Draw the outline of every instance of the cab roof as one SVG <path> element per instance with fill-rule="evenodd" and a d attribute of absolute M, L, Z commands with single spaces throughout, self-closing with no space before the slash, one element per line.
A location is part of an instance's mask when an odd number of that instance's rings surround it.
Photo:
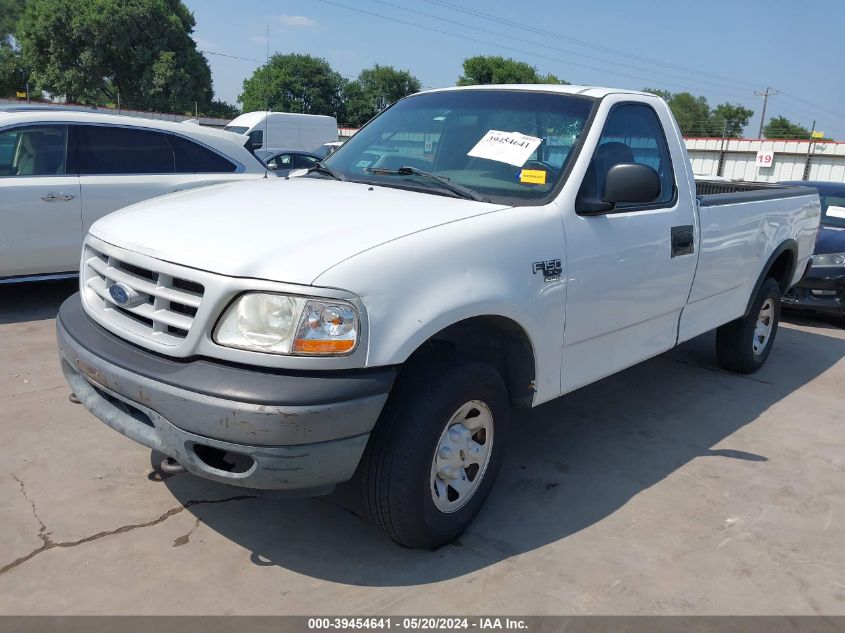
<path fill-rule="evenodd" d="M 197 137 L 210 137 L 232 141 L 236 139 L 233 133 L 195 124 L 174 122 L 108 113 L 99 113 L 57 108 L 57 110 L 51 110 L 0 111 L 0 120 L 4 125 L 50 123 L 106 124 L 136 127 L 155 130 L 169 131 Z"/>
<path fill-rule="evenodd" d="M 651 97 L 657 97 L 654 94 L 642 91 L 603 87 L 575 85 L 545 84 L 492 84 L 485 85 L 458 86 L 429 90 L 417 94 L 465 90 L 498 90 L 521 91 L 552 92 L 573 95 L 580 95 L 595 98 L 601 98 L 611 94 L 627 94 Z"/>

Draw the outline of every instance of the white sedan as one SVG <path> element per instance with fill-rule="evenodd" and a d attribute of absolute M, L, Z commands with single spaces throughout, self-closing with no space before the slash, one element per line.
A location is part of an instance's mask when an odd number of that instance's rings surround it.
<path fill-rule="evenodd" d="M 77 274 L 82 240 L 93 222 L 111 212 L 142 200 L 173 192 L 217 183 L 263 177 L 266 168 L 241 142 L 239 137 L 211 128 L 123 116 L 63 110 L 0 112 L 0 284 L 37 279 L 69 277 Z"/>

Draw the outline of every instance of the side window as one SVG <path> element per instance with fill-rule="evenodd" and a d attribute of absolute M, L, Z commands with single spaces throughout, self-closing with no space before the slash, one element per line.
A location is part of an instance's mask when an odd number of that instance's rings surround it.
<path fill-rule="evenodd" d="M 822 224 L 838 227 L 845 227 L 845 196 L 820 195 L 823 216 L 821 220 Z"/>
<path fill-rule="evenodd" d="M 275 169 L 291 169 L 293 166 L 293 162 L 291 154 L 280 154 L 273 157 L 271 163 L 275 165 Z"/>
<path fill-rule="evenodd" d="M 63 125 L 47 125 L 45 126 L 30 126 L 11 129 L 0 132 L 0 176 L 35 176 L 62 175 L 66 174 L 67 150 L 67 127 Z"/>
<path fill-rule="evenodd" d="M 662 126 L 653 109 L 648 106 L 640 104 L 623 104 L 613 108 L 609 115 L 584 183 L 584 187 L 591 185 L 595 187 L 596 197 L 600 197 L 607 174 L 611 167 L 621 163 L 637 163 L 647 165 L 655 169 L 661 178 L 661 194 L 654 204 L 669 204 L 675 195 L 674 177 L 671 159 Z M 595 184 L 586 182 L 589 177 L 595 177 Z"/>
<path fill-rule="evenodd" d="M 263 130 L 254 130 L 249 132 L 248 136 L 252 145 L 253 149 L 260 149 L 263 145 Z"/>
<path fill-rule="evenodd" d="M 167 137 L 173 149 L 175 160 L 175 173 L 231 173 L 236 171 L 237 167 L 234 163 L 213 151 L 185 138 L 168 134 Z"/>
<path fill-rule="evenodd" d="M 80 126 L 79 173 L 83 175 L 122 174 L 172 174 L 174 170 L 174 154 L 164 134 L 150 130 L 126 128 L 106 125 L 102 126 L 87 126 Z"/>
<path fill-rule="evenodd" d="M 294 160 L 293 162 L 294 168 L 300 169 L 303 168 L 309 168 L 315 164 L 318 159 L 307 155 L 298 154 L 294 156 Z"/>

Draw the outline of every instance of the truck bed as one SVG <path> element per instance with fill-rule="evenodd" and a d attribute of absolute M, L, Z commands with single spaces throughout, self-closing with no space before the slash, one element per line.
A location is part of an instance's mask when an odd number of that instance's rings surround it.
<path fill-rule="evenodd" d="M 782 198 L 788 198 L 807 195 L 811 195 L 815 190 L 807 187 L 782 185 L 775 183 L 741 182 L 735 182 L 696 180 L 696 193 L 700 206 L 708 206 L 768 200 Z"/>
<path fill-rule="evenodd" d="M 792 277 L 786 285 L 790 286 L 798 280 L 812 252 L 818 225 L 819 203 L 817 192 L 813 188 L 764 183 L 711 181 L 696 181 L 700 229 L 699 259 L 690 295 L 680 324 L 679 341 L 684 341 L 710 330 L 745 313 L 761 271 L 766 269 L 769 259 L 778 247 L 790 239 L 794 241 L 796 261 L 792 262 Z"/>

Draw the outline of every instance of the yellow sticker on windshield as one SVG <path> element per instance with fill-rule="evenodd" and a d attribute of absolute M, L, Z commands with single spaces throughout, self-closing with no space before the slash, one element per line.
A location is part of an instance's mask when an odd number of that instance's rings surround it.
<path fill-rule="evenodd" d="M 546 170 L 540 170 L 522 169 L 520 175 L 520 182 L 527 184 L 546 184 Z"/>

